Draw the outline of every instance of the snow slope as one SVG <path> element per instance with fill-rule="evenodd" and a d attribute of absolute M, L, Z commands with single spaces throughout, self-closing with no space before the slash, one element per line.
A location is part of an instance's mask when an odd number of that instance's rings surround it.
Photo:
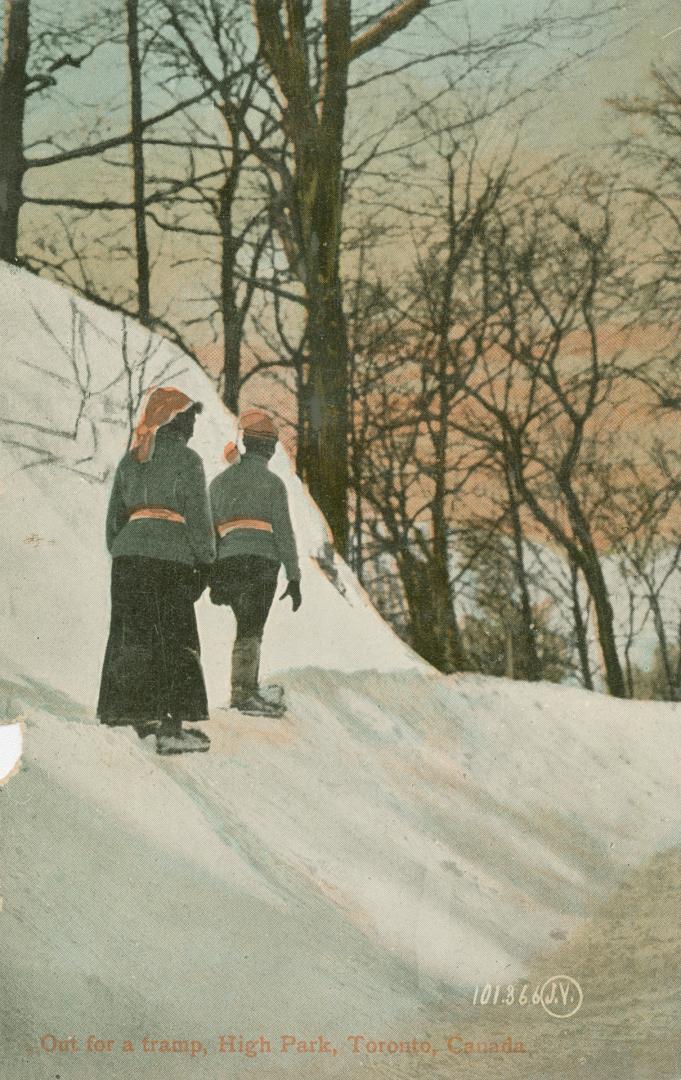
<path fill-rule="evenodd" d="M 210 755 L 161 761 L 129 731 L 106 730 L 94 723 L 93 710 L 107 626 L 108 559 L 102 537 L 108 478 L 127 440 L 129 398 L 154 381 L 171 381 L 207 403 L 194 441 L 212 475 L 235 428 L 205 377 L 171 346 L 39 279 L 0 268 L 4 379 L 0 408 L 3 467 L 2 603 L 10 618 L 1 642 L 0 718 L 26 718 L 23 768 L 2 790 L 3 937 L 2 1058 L 7 1076 L 102 1076 L 102 1063 L 77 1054 L 35 1058 L 42 1033 L 139 1039 L 146 1034 L 212 1041 L 222 1032 L 345 1036 L 366 1029 L 407 1038 L 426 1030 L 431 1005 L 457 1002 L 467 986 L 519 977 L 549 942 L 566 938 L 627 872 L 678 836 L 679 706 L 619 702 L 575 689 L 469 677 L 443 678 L 428 670 L 382 623 L 342 563 L 329 572 L 323 523 L 282 455 L 275 465 L 289 486 L 303 558 L 303 608 L 294 617 L 288 604 L 277 605 L 266 639 L 266 664 L 286 686 L 291 715 L 282 721 L 248 720 L 224 709 L 232 628 L 229 616 L 202 600 L 198 612 L 212 707 Z M 133 1075 L 187 1076 L 188 1063 L 149 1054 Z M 301 1062 L 281 1054 L 258 1062 L 258 1076 L 297 1068 Z M 106 1076 L 132 1076 L 129 1060 L 115 1054 L 106 1060 Z M 222 1056 L 208 1056 L 202 1076 L 232 1077 Z M 350 1075 L 359 1062 L 340 1053 L 332 1066 Z"/>
<path fill-rule="evenodd" d="M 3 645 L 8 659 L 21 660 L 28 655 L 49 685 L 93 705 L 107 629 L 108 559 L 101 537 L 111 475 L 128 442 L 130 400 L 136 417 L 138 401 L 149 385 L 170 382 L 205 404 L 192 445 L 202 455 L 209 480 L 223 467 L 223 444 L 236 436 L 235 422 L 221 404 L 208 377 L 168 341 L 152 336 L 132 321 L 74 298 L 56 285 L 3 265 L 0 269 L 0 316 L 4 332 L 0 427 L 3 445 L 0 485 L 5 524 L 2 600 L 13 621 L 13 635 Z M 273 466 L 287 483 L 303 559 L 304 616 L 292 619 L 289 602 L 275 609 L 268 662 L 277 668 L 315 661 L 345 671 L 364 666 L 367 630 L 372 638 L 371 665 L 387 669 L 411 667 L 419 663 L 379 618 L 343 566 L 337 566 L 339 593 L 312 556 L 323 554 L 328 531 L 280 448 Z M 225 696 L 225 660 L 232 630 L 223 611 L 213 610 L 206 597 L 200 612 L 212 698 Z M 68 646 L 55 649 L 67 628 Z"/>

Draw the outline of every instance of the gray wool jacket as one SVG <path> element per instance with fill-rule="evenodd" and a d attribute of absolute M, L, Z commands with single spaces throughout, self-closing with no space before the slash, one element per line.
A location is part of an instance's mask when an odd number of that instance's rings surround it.
<path fill-rule="evenodd" d="M 112 556 L 141 556 L 190 564 L 214 562 L 216 552 L 214 531 L 207 496 L 205 475 L 201 459 L 177 433 L 160 430 L 156 434 L 154 453 L 148 462 L 141 463 L 128 451 L 117 467 L 109 503 L 106 526 L 107 545 Z M 153 519 L 128 521 L 131 512 L 142 507 L 162 507 L 184 515 L 186 524 Z"/>
<path fill-rule="evenodd" d="M 248 451 L 239 462 L 227 468 L 213 480 L 210 486 L 210 501 L 215 526 L 233 518 L 256 519 L 271 524 L 272 532 L 246 528 L 235 529 L 217 540 L 217 559 L 250 554 L 264 557 L 274 562 L 283 564 L 289 581 L 298 581 L 300 577 L 296 542 L 290 516 L 286 488 L 282 480 L 271 472 L 266 458 Z"/>

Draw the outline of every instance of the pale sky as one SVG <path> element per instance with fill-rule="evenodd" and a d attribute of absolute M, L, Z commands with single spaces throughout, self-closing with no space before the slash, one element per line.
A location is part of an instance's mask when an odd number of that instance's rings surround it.
<path fill-rule="evenodd" d="M 651 63 L 677 65 L 681 54 L 681 0 L 632 0 L 603 23 L 603 30 L 593 39 L 598 48 L 594 56 L 575 67 L 552 95 L 546 94 L 546 114 L 535 123 L 531 138 L 539 145 L 563 147 L 567 143 L 592 143 L 602 141 L 619 121 L 603 103 L 610 96 L 645 91 Z M 443 0 L 434 0 L 432 10 L 414 20 L 412 27 L 372 56 L 372 62 L 391 64 L 411 52 L 442 48 L 443 32 L 453 41 L 461 40 L 462 17 L 466 12 L 477 35 L 495 33 L 505 24 L 518 22 L 547 6 L 539 0 L 482 0 L 441 5 Z M 112 100 L 124 106 L 126 70 L 123 54 L 114 48 L 102 50 L 78 72 L 61 72 L 57 95 L 43 97 L 40 104 L 33 98 L 31 115 L 39 116 L 42 131 L 58 131 L 60 112 L 63 120 L 76 102 L 105 105 L 105 115 Z M 523 66 L 529 80 L 546 68 L 582 46 L 563 37 L 552 41 L 544 52 L 525 52 Z M 42 11 L 49 2 L 67 22 L 77 19 L 93 3 L 82 0 L 34 0 L 35 11 Z M 565 14 L 576 14 L 597 6 L 588 0 L 560 0 L 556 7 Z M 388 82 L 374 84 L 376 107 L 380 108 L 383 94 L 387 102 L 393 90 Z M 423 66 L 413 70 L 424 81 L 436 76 L 442 61 L 436 61 L 431 70 Z M 250 8 L 250 0 L 243 0 L 245 8 Z"/>

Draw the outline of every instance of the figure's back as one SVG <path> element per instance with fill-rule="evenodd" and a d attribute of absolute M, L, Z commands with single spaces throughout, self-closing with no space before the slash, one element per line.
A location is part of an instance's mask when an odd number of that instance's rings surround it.
<path fill-rule="evenodd" d="M 133 453 L 127 453 L 118 465 L 107 525 L 109 548 L 114 556 L 141 556 L 187 562 L 210 562 L 214 557 L 214 543 L 205 486 L 205 477 L 200 457 L 179 437 L 159 431 L 153 455 L 148 461 L 139 462 Z M 130 516 L 134 511 L 145 508 L 158 508 L 178 514 L 183 522 L 150 519 L 131 520 Z"/>
<path fill-rule="evenodd" d="M 214 516 L 219 512 L 223 519 L 233 515 L 237 515 L 248 518 L 271 520 L 270 515 L 272 498 L 282 490 L 285 497 L 285 491 L 283 483 L 269 471 L 266 460 L 255 455 L 246 454 L 239 462 L 229 467 L 212 482 L 210 490 Z"/>
<path fill-rule="evenodd" d="M 296 545 L 289 514 L 286 489 L 282 480 L 269 471 L 267 459 L 254 453 L 246 453 L 240 462 L 229 467 L 211 483 L 210 492 L 213 520 L 218 537 L 218 559 L 250 554 L 262 556 L 278 563 L 284 563 L 289 577 L 298 574 Z"/>

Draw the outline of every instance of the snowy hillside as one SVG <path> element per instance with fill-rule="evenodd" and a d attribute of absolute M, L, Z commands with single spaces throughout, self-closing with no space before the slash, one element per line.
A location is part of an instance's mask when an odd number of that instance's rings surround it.
<path fill-rule="evenodd" d="M 148 1034 L 209 1041 L 224 1032 L 346 1035 L 368 1029 L 404 1037 L 426 1031 L 433 1004 L 456 1006 L 473 984 L 519 978 L 552 943 L 565 940 L 629 870 L 678 838 L 681 706 L 619 702 L 573 689 L 467 677 L 443 678 L 430 671 L 384 626 L 342 563 L 329 572 L 324 524 L 281 453 L 275 466 L 288 483 L 303 559 L 303 609 L 278 604 L 265 638 L 264 664 L 286 687 L 291 712 L 285 720 L 247 719 L 224 709 L 233 626 L 229 616 L 203 598 L 198 610 L 211 706 L 211 753 L 184 759 L 159 759 L 129 731 L 96 726 L 92 713 L 108 623 L 108 560 L 102 535 L 108 483 L 128 437 L 131 407 L 149 383 L 170 381 L 206 403 L 194 443 L 212 476 L 235 425 L 216 399 L 210 382 L 172 346 L 44 281 L 0 269 L 4 378 L 0 402 L 3 524 L 0 594 L 11 630 L 3 634 L 0 720 L 26 718 L 22 770 L 2 789 L 3 945 L 2 1049 L 13 1076 L 187 1076 L 188 1063 L 151 1054 L 135 1067 L 114 1054 L 103 1067 L 82 1055 L 33 1058 L 41 1033 L 139 1039 Z M 235 1076 L 234 1063 L 221 1057 L 201 1065 L 202 1076 Z M 296 1075 L 297 1060 L 279 1055 L 266 1068 Z M 348 1073 L 362 1063 L 340 1053 L 334 1064 Z"/>
<path fill-rule="evenodd" d="M 171 383 L 205 404 L 192 445 L 202 455 L 209 479 L 224 466 L 221 453 L 226 442 L 236 437 L 235 422 L 221 404 L 209 379 L 172 344 L 150 335 L 133 322 L 77 299 L 53 284 L 3 265 L 0 269 L 0 316 L 3 328 L 3 378 L 0 396 L 0 429 L 3 446 L 0 482 L 5 515 L 2 602 L 13 623 L 13 635 L 3 643 L 7 661 L 30 664 L 52 686 L 93 705 L 108 625 L 109 560 L 103 542 L 103 523 L 113 470 L 124 451 L 145 390 L 152 384 Z M 280 448 L 273 465 L 289 486 L 294 522 L 302 551 L 305 614 L 294 620 L 288 604 L 275 607 L 270 647 L 263 660 L 275 668 L 313 662 L 347 671 L 365 665 L 367 632 L 372 638 L 371 666 L 389 669 L 412 667 L 418 662 L 378 617 L 340 564 L 337 587 L 325 576 L 314 556 L 323 556 L 328 532 Z M 200 614 L 210 695 L 217 703 L 225 698 L 225 659 L 232 636 L 227 616 L 203 599 Z"/>

